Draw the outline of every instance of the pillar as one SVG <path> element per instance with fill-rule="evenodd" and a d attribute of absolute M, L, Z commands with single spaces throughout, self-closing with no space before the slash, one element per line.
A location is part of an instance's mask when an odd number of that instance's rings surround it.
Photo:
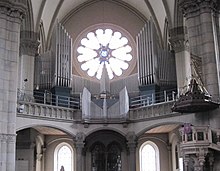
<path fill-rule="evenodd" d="M 129 152 L 129 161 L 128 159 L 129 163 L 128 163 L 129 165 L 129 171 L 136 171 L 136 148 L 137 144 L 136 140 L 137 138 L 134 132 L 129 132 L 126 137 L 127 141 L 127 144 Z"/>
<path fill-rule="evenodd" d="M 32 94 L 34 87 L 33 82 L 34 84 L 34 71 L 35 71 L 34 67 L 35 57 L 38 52 L 38 49 L 39 43 L 37 40 L 37 35 L 35 32 L 29 31 L 23 31 L 21 32 L 20 47 L 19 66 L 19 72 L 18 78 L 19 78 L 18 82 L 19 82 L 18 88 L 25 92 L 25 93 Z"/>
<path fill-rule="evenodd" d="M 185 23 L 187 27 L 188 31 L 190 50 L 191 53 L 201 58 L 202 62 L 202 78 L 204 85 L 214 100 L 217 100 L 219 95 L 219 82 L 218 63 L 219 59 L 218 53 L 219 49 L 216 49 L 216 41 L 213 32 L 214 28 L 214 24 L 212 13 L 216 10 L 217 6 L 217 0 L 208 0 L 204 1 L 198 0 L 179 0 L 179 4 L 183 11 L 185 19 Z"/>
<path fill-rule="evenodd" d="M 16 130 L 16 113 L 17 91 L 17 77 L 18 65 L 20 29 L 21 22 L 25 12 L 25 5 L 20 2 L 16 2 L 15 0 L 1 0 L 0 3 L 0 117 L 1 115 L 0 122 L 0 171 L 15 171 L 15 152 Z"/>
<path fill-rule="evenodd" d="M 186 27 L 182 26 L 181 26 L 171 29 L 170 32 L 171 37 L 170 41 L 172 45 L 172 47 L 175 52 L 176 71 L 177 77 L 177 87 L 179 92 L 177 93 L 181 93 L 185 85 L 186 86 L 187 86 L 190 80 L 192 74 L 191 73 L 191 69 L 190 60 L 191 62 L 190 56 L 188 40 L 187 35 Z"/>
<path fill-rule="evenodd" d="M 76 170 L 79 171 L 83 171 L 83 164 L 84 162 L 83 157 L 83 153 L 84 143 L 85 137 L 84 133 L 80 132 L 78 134 L 77 132 L 75 145 L 76 149 Z"/>

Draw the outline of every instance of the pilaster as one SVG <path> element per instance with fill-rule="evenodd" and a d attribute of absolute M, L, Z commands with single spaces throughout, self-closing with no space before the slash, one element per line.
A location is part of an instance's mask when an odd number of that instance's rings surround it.
<path fill-rule="evenodd" d="M 129 168 L 130 170 L 128 171 L 136 171 L 136 152 L 137 142 L 137 138 L 134 132 L 129 132 L 126 137 L 127 141 L 127 145 L 129 150 Z"/>
<path fill-rule="evenodd" d="M 83 153 L 84 144 L 85 136 L 83 132 L 78 132 L 76 136 L 76 140 L 75 144 L 76 150 L 76 162 L 77 160 L 76 165 L 77 171 L 82 171 L 83 169 L 83 160 L 84 162 L 83 157 L 82 151 Z"/>

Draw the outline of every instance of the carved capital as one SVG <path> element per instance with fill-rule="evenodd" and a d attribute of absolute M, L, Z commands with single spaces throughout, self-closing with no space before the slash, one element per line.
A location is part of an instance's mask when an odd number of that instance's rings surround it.
<path fill-rule="evenodd" d="M 0 141 L 8 143 L 13 142 L 11 143 L 15 143 L 16 139 L 16 135 L 14 134 L 0 134 Z"/>
<path fill-rule="evenodd" d="M 85 134 L 82 132 L 78 132 L 76 135 L 76 142 L 84 142 L 85 138 Z"/>
<path fill-rule="evenodd" d="M 37 33 L 30 31 L 21 31 L 20 38 L 20 55 L 24 55 L 35 56 L 38 52 L 39 44 L 40 44 L 37 40 Z"/>
<path fill-rule="evenodd" d="M 26 5 L 22 3 L 13 1 L 11 0 L 1 0 L 0 3 L 0 14 L 5 14 L 3 15 L 9 16 L 15 19 L 18 19 L 17 22 L 21 23 L 22 19 L 24 18 L 26 9 Z"/>
<path fill-rule="evenodd" d="M 22 41 L 21 39 L 20 46 L 20 55 L 24 55 L 35 56 L 38 52 L 39 42 L 34 40 L 27 39 L 23 39 Z"/>
<path fill-rule="evenodd" d="M 137 137 L 134 132 L 128 132 L 127 136 L 126 134 L 126 138 L 128 142 L 129 143 L 135 143 L 137 138 Z"/>
<path fill-rule="evenodd" d="M 216 11 L 218 7 L 218 3 L 217 1 L 219 0 L 180 0 L 179 2 L 179 6 L 180 6 L 183 12 L 183 15 L 187 18 L 192 16 L 193 14 L 194 16 L 199 14 L 201 10 L 204 12 L 204 10 L 208 12 L 215 11 Z"/>
<path fill-rule="evenodd" d="M 85 134 L 82 132 L 78 132 L 76 135 L 76 140 L 75 145 L 77 152 L 78 153 L 82 153 L 82 150 L 84 147 L 85 142 L 84 144 L 85 137 Z"/>
<path fill-rule="evenodd" d="M 173 49 L 176 53 L 179 52 L 186 50 L 189 51 L 189 45 L 187 37 L 187 31 L 186 27 L 177 27 L 172 29 L 171 28 L 170 33 L 171 38 L 170 41 L 171 45 Z"/>
<path fill-rule="evenodd" d="M 135 152 L 136 151 L 137 141 L 136 143 L 137 137 L 134 132 L 129 132 L 126 137 L 127 140 L 127 144 L 130 152 Z"/>

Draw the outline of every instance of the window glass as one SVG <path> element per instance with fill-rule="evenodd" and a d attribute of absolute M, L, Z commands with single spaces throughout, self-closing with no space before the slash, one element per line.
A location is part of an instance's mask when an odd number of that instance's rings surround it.
<path fill-rule="evenodd" d="M 159 168 L 160 168 L 159 165 L 159 151 L 157 147 L 154 143 L 152 143 L 146 142 L 148 143 L 144 143 L 140 149 L 140 170 L 143 171 L 160 171 Z"/>
<path fill-rule="evenodd" d="M 56 150 L 55 151 L 55 165 L 54 163 L 55 169 L 53 170 L 58 171 L 73 171 L 73 153 L 69 146 L 67 145 L 61 145 L 63 146 L 58 146 Z"/>
<path fill-rule="evenodd" d="M 81 64 L 81 69 L 87 73 L 91 77 L 96 77 L 97 79 L 101 79 L 103 68 L 105 67 L 107 71 L 109 79 L 113 79 L 116 76 L 121 76 L 122 74 L 129 66 L 128 62 L 132 60 L 133 57 L 131 53 L 132 49 L 127 38 L 118 31 L 114 31 L 111 29 L 98 29 L 93 32 L 89 32 L 85 37 L 81 39 L 80 44 L 77 49 L 77 59 Z"/>

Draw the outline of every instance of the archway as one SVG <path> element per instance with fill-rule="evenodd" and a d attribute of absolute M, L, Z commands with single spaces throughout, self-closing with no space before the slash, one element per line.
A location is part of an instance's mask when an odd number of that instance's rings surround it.
<path fill-rule="evenodd" d="M 89 167 L 85 170 L 96 171 L 120 171 L 125 169 L 121 169 L 126 167 L 126 160 L 125 160 L 127 153 L 126 155 L 127 150 L 126 143 L 126 139 L 120 134 L 116 132 L 108 130 L 101 130 L 103 131 L 98 131 L 91 134 L 86 138 L 85 143 L 85 151 L 87 167 Z"/>

